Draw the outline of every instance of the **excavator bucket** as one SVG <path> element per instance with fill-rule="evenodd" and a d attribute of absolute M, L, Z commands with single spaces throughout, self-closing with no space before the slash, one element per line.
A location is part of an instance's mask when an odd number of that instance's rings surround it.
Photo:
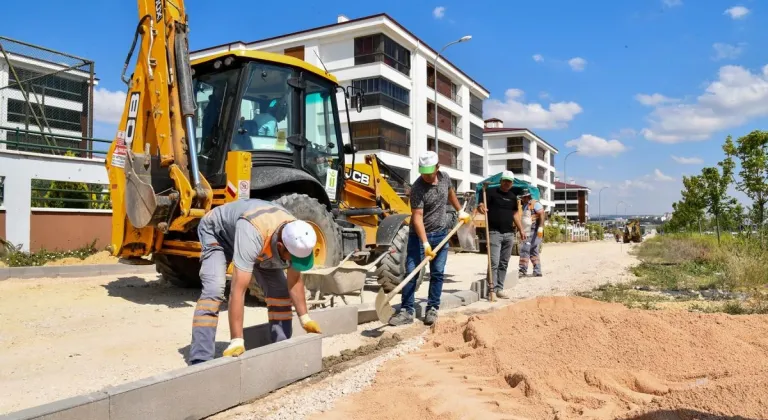
<path fill-rule="evenodd" d="M 139 157 L 137 158 L 129 149 L 126 154 L 125 165 L 124 169 L 126 178 L 125 195 L 125 203 L 126 213 L 131 225 L 137 228 L 142 228 L 148 225 L 152 219 L 157 204 L 154 191 L 151 185 L 151 177 L 149 171 L 144 169 L 149 167 L 143 163 L 144 158 Z"/>

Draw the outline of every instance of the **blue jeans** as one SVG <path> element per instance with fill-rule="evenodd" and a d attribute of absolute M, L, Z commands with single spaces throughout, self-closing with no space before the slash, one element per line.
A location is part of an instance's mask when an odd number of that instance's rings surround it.
<path fill-rule="evenodd" d="M 439 309 L 441 295 L 443 286 L 444 270 L 448 254 L 448 244 L 438 251 L 436 257 L 430 261 L 430 282 L 427 306 L 427 310 L 431 308 Z M 407 246 L 406 265 L 406 276 L 414 271 L 425 256 L 423 247 L 418 237 L 415 233 L 409 235 Z M 415 278 L 402 288 L 402 297 L 401 310 L 406 310 L 409 314 L 414 314 L 414 307 L 416 284 Z M 437 246 L 447 235 L 447 229 L 442 231 L 427 233 L 427 239 L 434 251 Z"/>

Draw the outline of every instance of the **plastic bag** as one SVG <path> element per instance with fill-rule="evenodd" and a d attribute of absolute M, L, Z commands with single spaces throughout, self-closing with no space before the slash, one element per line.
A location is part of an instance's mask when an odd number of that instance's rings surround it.
<path fill-rule="evenodd" d="M 456 234 L 459 240 L 460 245 L 463 251 L 474 252 L 478 251 L 476 240 L 476 230 L 473 222 L 471 220 L 470 223 L 462 225 L 458 230 Z"/>

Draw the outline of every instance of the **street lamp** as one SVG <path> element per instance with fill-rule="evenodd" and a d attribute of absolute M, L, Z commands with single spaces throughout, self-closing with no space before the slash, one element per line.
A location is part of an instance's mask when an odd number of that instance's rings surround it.
<path fill-rule="evenodd" d="M 607 186 L 605 186 L 600 189 L 598 194 L 599 198 L 599 210 L 598 208 L 599 214 L 599 219 L 601 219 L 601 193 L 603 189 L 610 188 Z"/>
<path fill-rule="evenodd" d="M 567 154 L 564 160 L 564 173 L 565 195 L 565 214 L 566 222 L 568 219 L 568 194 L 567 196 L 568 190 L 567 167 L 567 159 L 570 155 L 578 152 L 578 150 L 571 152 Z M 566 238 L 566 243 L 567 241 L 567 236 Z"/>
<path fill-rule="evenodd" d="M 457 40 L 451 42 L 445 45 L 436 56 L 434 62 L 434 87 L 433 85 L 434 93 L 434 121 L 435 131 L 434 140 L 435 144 L 434 149 L 435 153 L 438 154 L 439 143 L 438 138 L 438 114 L 437 91 L 437 79 L 438 69 L 437 62 L 439 57 L 445 49 L 454 44 L 464 42 L 471 40 L 472 36 L 470 35 L 466 35 Z M 439 154 L 438 156 L 438 163 L 439 161 Z"/>

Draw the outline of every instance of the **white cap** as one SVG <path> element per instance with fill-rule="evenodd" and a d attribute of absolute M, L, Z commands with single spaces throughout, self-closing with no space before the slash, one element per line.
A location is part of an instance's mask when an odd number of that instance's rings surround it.
<path fill-rule="evenodd" d="M 309 257 L 312 253 L 317 241 L 317 237 L 315 231 L 307 222 L 300 220 L 296 220 L 286 224 L 282 233 L 282 241 L 290 254 L 296 257 L 302 258 Z"/>
<path fill-rule="evenodd" d="M 433 151 L 425 151 L 420 154 L 419 159 L 419 173 L 424 174 L 431 174 L 435 172 L 436 166 L 438 163 L 438 158 L 437 154 Z"/>
<path fill-rule="evenodd" d="M 514 174 L 512 171 L 506 170 L 502 172 L 501 176 L 501 180 L 507 180 L 514 181 Z"/>

